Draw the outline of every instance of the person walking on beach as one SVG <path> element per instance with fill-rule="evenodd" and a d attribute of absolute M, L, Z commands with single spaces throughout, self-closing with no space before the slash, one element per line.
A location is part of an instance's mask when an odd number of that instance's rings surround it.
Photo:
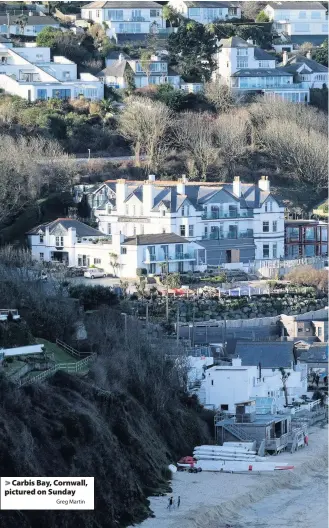
<path fill-rule="evenodd" d="M 308 436 L 304 434 L 304 445 L 307 446 L 308 446 Z"/>
<path fill-rule="evenodd" d="M 171 509 L 173 505 L 173 497 L 170 497 L 168 501 L 168 504 L 167 509 L 171 510 Z"/>
<path fill-rule="evenodd" d="M 180 506 L 181 499 L 179 495 L 177 501 L 177 508 L 181 507 Z"/>

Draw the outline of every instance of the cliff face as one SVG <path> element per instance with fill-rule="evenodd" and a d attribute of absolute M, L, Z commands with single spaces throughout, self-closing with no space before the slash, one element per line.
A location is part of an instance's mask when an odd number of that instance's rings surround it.
<path fill-rule="evenodd" d="M 185 396 L 176 392 L 163 408 L 155 412 L 151 405 L 128 390 L 116 389 L 105 392 L 97 390 L 91 377 L 82 379 L 60 372 L 46 382 L 18 389 L 3 378 L 0 379 L 0 396 L 2 404 L 0 415 L 0 466 L 2 476 L 95 476 L 95 510 L 91 512 L 24 511 L 20 512 L 2 511 L 0 518 L 0 528 L 36 528 L 70 528 L 74 526 L 81 528 L 115 528 L 143 520 L 149 513 L 147 495 L 168 490 L 168 464 L 180 456 L 191 452 L 194 446 L 211 440 L 210 430 L 198 407 Z M 209 416 L 209 424 L 213 418 Z"/>

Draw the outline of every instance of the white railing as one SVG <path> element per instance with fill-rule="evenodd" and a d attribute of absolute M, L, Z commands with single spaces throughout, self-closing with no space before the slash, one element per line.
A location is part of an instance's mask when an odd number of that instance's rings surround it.
<path fill-rule="evenodd" d="M 54 374 L 59 370 L 63 370 L 69 373 L 77 373 L 84 369 L 88 364 L 96 359 L 97 354 L 93 354 L 82 360 L 75 363 L 61 363 L 57 364 L 53 367 L 38 374 L 25 381 L 18 380 L 18 385 L 21 386 L 36 382 L 41 381 L 49 377 Z"/>

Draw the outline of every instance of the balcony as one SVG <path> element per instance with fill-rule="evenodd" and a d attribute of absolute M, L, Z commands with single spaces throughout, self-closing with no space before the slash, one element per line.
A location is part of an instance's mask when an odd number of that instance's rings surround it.
<path fill-rule="evenodd" d="M 154 263 L 158 262 L 161 263 L 165 262 L 184 261 L 189 261 L 196 260 L 196 256 L 194 252 L 176 253 L 171 254 L 167 254 L 161 251 L 157 253 L 152 253 L 152 254 L 147 252 L 144 256 L 143 262 L 147 264 L 148 263 Z"/>
<path fill-rule="evenodd" d="M 202 236 L 202 240 L 210 240 L 231 239 L 252 238 L 253 238 L 254 234 L 252 229 L 251 229 L 244 232 L 230 232 L 226 233 L 218 232 L 212 232 L 208 234 L 206 234 Z"/>
<path fill-rule="evenodd" d="M 253 211 L 236 212 L 232 211 L 225 213 L 217 211 L 212 211 L 208 212 L 204 212 L 201 218 L 203 220 L 229 219 L 245 218 L 253 218 Z"/>

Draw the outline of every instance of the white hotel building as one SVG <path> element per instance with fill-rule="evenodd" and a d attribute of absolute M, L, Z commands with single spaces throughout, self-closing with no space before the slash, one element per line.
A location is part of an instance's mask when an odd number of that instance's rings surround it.
<path fill-rule="evenodd" d="M 188 271 L 204 264 L 237 268 L 259 259 L 276 259 L 284 256 L 284 207 L 271 193 L 268 177 L 262 177 L 256 185 L 242 183 L 237 176 L 232 184 L 217 184 L 189 182 L 183 177 L 179 182 L 167 181 L 156 181 L 154 175 L 144 182 L 136 182 L 123 180 L 109 181 L 97 187 L 87 188 L 80 185 L 75 187 L 75 199 L 77 203 L 83 199 L 88 202 L 97 221 L 101 232 L 109 237 L 122 248 L 127 245 L 145 245 L 145 251 L 137 267 L 145 267 L 149 273 L 159 273 L 163 262 L 169 262 L 170 271 Z M 169 234 L 182 238 L 181 243 L 191 245 L 177 248 L 165 248 L 166 242 L 161 243 L 161 238 L 167 239 Z M 190 258 L 193 251 L 196 256 L 195 261 Z M 174 256 L 181 255 L 181 259 L 174 258 Z"/>

